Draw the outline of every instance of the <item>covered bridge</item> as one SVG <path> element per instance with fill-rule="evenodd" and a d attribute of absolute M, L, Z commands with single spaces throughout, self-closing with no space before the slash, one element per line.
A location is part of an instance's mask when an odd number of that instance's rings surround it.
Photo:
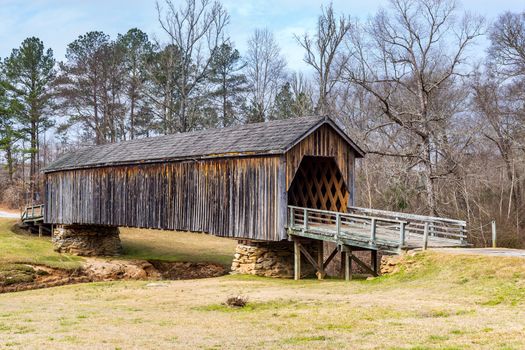
<path fill-rule="evenodd" d="M 65 155 L 45 169 L 45 222 L 73 229 L 95 227 L 132 227 L 195 231 L 252 242 L 281 242 L 293 235 L 306 239 L 339 243 L 345 225 L 360 223 L 363 213 L 352 218 L 339 216 L 354 205 L 354 178 L 355 160 L 365 154 L 334 121 L 327 117 L 304 117 L 135 140 L 85 148 Z M 380 242 L 369 241 L 370 228 L 366 228 L 366 243 L 348 242 L 357 247 L 378 249 Z M 329 240 L 325 233 L 311 231 L 313 227 L 322 228 L 329 224 L 337 227 Z M 386 224 L 402 226 L 402 221 L 385 220 Z M 304 250 L 307 259 L 312 255 Z"/>

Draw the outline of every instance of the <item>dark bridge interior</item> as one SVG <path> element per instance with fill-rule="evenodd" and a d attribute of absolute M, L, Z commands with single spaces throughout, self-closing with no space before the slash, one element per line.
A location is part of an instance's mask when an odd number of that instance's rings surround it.
<path fill-rule="evenodd" d="M 348 204 L 348 191 L 342 175 L 335 161 L 332 157 L 323 157 L 305 156 L 302 160 L 293 180 L 288 193 L 288 198 L 289 204 L 301 207 L 306 207 L 316 209 L 345 212 Z"/>

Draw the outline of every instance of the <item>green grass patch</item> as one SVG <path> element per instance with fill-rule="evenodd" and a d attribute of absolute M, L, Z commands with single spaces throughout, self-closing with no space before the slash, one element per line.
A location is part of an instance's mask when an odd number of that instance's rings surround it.
<path fill-rule="evenodd" d="M 199 233 L 139 229 L 131 228 L 121 228 L 120 232 L 123 248 L 123 254 L 121 258 L 151 260 L 197 262 L 206 262 L 219 264 L 229 268 L 231 265 L 237 242 L 235 240 L 227 239 Z"/>
<path fill-rule="evenodd" d="M 77 269 L 81 264 L 82 258 L 75 256 L 64 254 L 54 253 L 51 241 L 49 237 L 37 237 L 27 234 L 16 234 L 12 229 L 16 222 L 16 220 L 0 218 L 0 267 L 9 264 L 29 264 L 44 265 L 55 268 L 70 269 Z"/>
<path fill-rule="evenodd" d="M 223 303 L 217 304 L 212 304 L 196 307 L 192 309 L 197 311 L 228 312 L 251 312 L 260 311 L 277 310 L 281 310 L 284 308 L 292 308 L 296 310 L 301 306 L 298 302 L 291 300 L 272 300 L 274 301 L 260 302 L 249 302 L 243 307 L 232 307 L 227 305 Z"/>
<path fill-rule="evenodd" d="M 326 341 L 330 339 L 327 336 L 319 335 L 317 336 L 310 336 L 294 337 L 288 338 L 284 340 L 284 343 L 289 344 L 300 344 L 312 342 Z"/>

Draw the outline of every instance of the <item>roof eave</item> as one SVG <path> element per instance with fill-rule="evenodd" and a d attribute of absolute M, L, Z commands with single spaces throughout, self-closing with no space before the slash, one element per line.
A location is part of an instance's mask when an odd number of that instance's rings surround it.
<path fill-rule="evenodd" d="M 105 163 L 89 164 L 78 166 L 73 166 L 53 168 L 46 167 L 40 171 L 45 174 L 56 172 L 89 169 L 116 166 L 151 164 L 187 161 L 195 161 L 226 158 L 247 157 L 259 157 L 277 155 L 283 154 L 285 152 L 281 150 L 268 150 L 266 151 L 259 151 L 236 153 L 228 153 L 212 155 L 176 157 L 170 157 L 136 161 L 109 162 Z"/>

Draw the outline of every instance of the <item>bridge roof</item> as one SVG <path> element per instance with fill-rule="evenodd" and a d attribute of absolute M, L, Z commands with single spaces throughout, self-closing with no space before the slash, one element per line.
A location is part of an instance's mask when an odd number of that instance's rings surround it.
<path fill-rule="evenodd" d="M 42 171 L 49 172 L 72 169 L 97 167 L 115 165 L 134 164 L 193 159 L 199 159 L 278 154 L 283 154 L 323 124 L 329 124 L 339 133 L 356 152 L 356 157 L 361 157 L 365 154 L 334 121 L 327 117 L 302 117 L 289 119 L 242 125 L 218 129 L 212 129 L 139 139 L 103 145 L 87 147 L 65 154 Z"/>

